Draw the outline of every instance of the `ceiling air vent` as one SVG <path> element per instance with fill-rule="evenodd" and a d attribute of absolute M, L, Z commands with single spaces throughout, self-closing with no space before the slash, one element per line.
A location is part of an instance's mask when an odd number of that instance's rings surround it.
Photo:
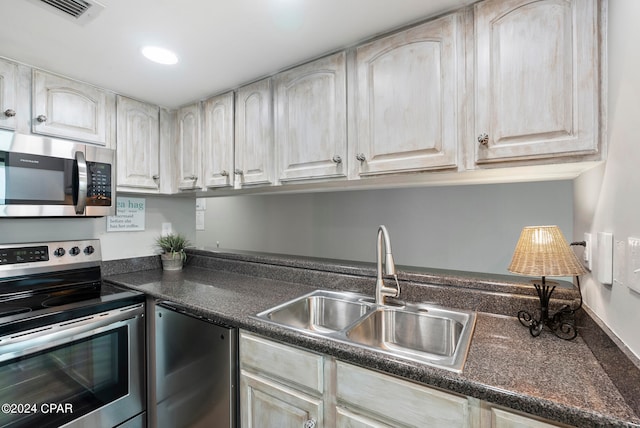
<path fill-rule="evenodd" d="M 96 18 L 100 12 L 104 9 L 104 6 L 98 2 L 93 0 L 31 0 L 32 2 L 69 19 L 80 24 L 84 24 Z"/>

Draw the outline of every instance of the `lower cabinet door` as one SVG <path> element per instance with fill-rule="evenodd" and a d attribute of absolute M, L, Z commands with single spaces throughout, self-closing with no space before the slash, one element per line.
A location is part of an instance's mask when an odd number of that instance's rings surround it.
<path fill-rule="evenodd" d="M 241 427 L 246 428 L 318 428 L 323 427 L 323 400 L 319 399 L 265 378 L 243 370 L 240 377 Z"/>
<path fill-rule="evenodd" d="M 561 426 L 545 422 L 495 408 L 491 408 L 491 428 L 557 428 Z"/>
<path fill-rule="evenodd" d="M 394 428 L 393 426 L 378 420 L 371 418 L 371 416 L 366 416 L 353 412 L 346 408 L 340 406 L 336 408 L 336 428 Z"/>

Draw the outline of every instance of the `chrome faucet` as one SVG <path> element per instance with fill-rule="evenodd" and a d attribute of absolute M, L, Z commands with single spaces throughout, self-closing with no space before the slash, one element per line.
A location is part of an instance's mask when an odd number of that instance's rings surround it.
<path fill-rule="evenodd" d="M 376 254 L 377 266 L 377 275 L 375 297 L 375 304 L 384 305 L 386 297 L 399 297 L 400 293 L 400 289 L 395 268 L 388 231 L 384 225 L 380 225 L 377 234 L 377 250 Z M 396 283 L 396 287 L 388 287 L 384 285 L 382 269 L 382 251 L 383 240 L 384 238 L 385 256 L 385 275 L 392 275 Z"/>

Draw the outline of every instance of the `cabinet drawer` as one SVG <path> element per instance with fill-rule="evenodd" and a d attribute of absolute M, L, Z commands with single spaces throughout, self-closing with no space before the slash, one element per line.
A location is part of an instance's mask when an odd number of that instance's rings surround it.
<path fill-rule="evenodd" d="M 469 426 L 470 412 L 468 400 L 464 397 L 451 394 L 418 385 L 389 376 L 343 363 L 337 362 L 337 398 L 339 405 L 356 410 L 359 414 L 376 415 L 395 426 L 436 427 L 448 428 Z"/>
<path fill-rule="evenodd" d="M 491 420 L 490 425 L 491 428 L 557 428 L 567 426 L 565 425 L 557 425 L 528 417 L 497 408 L 493 407 L 490 407 Z"/>
<path fill-rule="evenodd" d="M 241 368 L 256 371 L 263 375 L 270 376 L 304 388 L 312 392 L 323 394 L 323 356 L 305 351 L 249 334 L 241 331 L 240 340 L 240 362 Z"/>

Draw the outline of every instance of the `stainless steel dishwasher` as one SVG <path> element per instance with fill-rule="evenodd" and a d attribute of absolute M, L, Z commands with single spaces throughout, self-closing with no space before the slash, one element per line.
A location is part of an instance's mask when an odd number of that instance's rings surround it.
<path fill-rule="evenodd" d="M 238 424 L 238 330 L 195 314 L 188 309 L 176 303 L 160 300 L 153 305 L 153 323 L 148 327 L 156 329 L 148 348 L 155 351 L 155 355 L 150 355 L 149 362 L 150 394 L 150 426 L 173 428 L 226 427 L 235 428 Z"/>

